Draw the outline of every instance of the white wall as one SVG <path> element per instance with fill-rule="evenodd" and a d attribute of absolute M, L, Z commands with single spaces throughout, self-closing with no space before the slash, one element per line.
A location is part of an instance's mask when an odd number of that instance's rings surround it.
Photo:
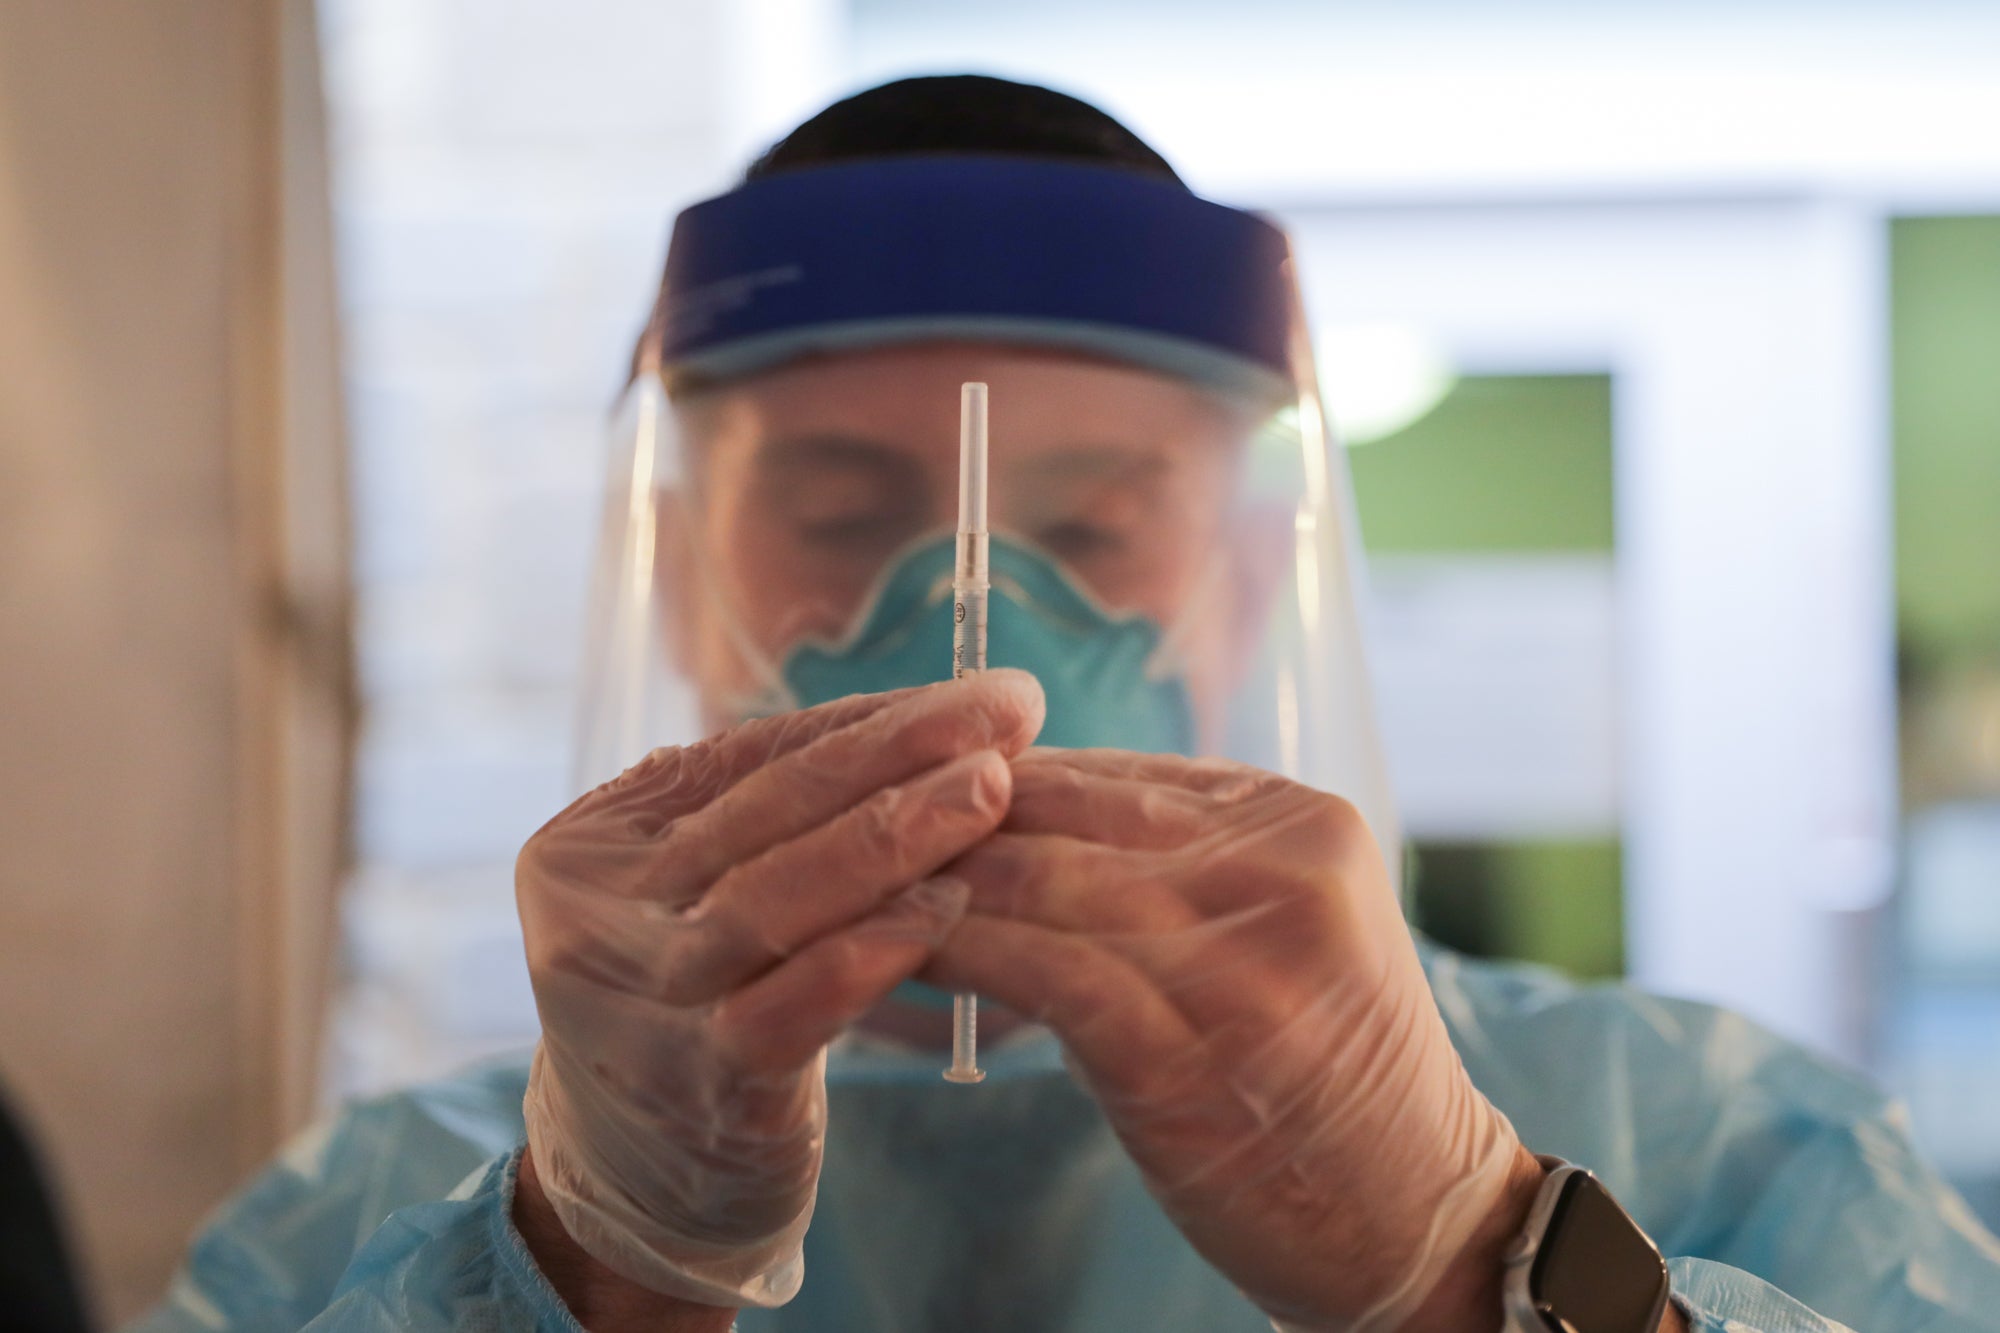
<path fill-rule="evenodd" d="M 323 7 L 354 436 L 361 666 L 367 709 L 357 796 L 359 869 L 348 893 L 346 971 L 327 1096 L 435 1075 L 470 1056 L 532 1042 L 536 1029 L 512 902 L 512 859 L 526 836 L 571 800 L 569 743 L 587 566 L 598 513 L 607 414 L 653 296 L 673 214 L 683 205 L 726 187 L 752 152 L 827 95 L 840 11 L 830 0 L 590 0 L 579 4 L 498 6 L 476 0 L 330 0 Z"/>

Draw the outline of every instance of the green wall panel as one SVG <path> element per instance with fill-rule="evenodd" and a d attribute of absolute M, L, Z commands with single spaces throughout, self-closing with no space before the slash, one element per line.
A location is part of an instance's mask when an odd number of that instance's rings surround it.
<path fill-rule="evenodd" d="M 1472 377 L 1459 382 L 1437 407 L 1403 431 L 1348 451 L 1364 540 L 1368 550 L 1385 553 L 1534 552 L 1611 551 L 1613 544 L 1611 381 L 1607 375 Z"/>
<path fill-rule="evenodd" d="M 1890 229 L 1891 326 L 1897 597 L 1904 648 L 1926 666 L 1944 666 L 2000 652 L 2000 216 L 1896 219 Z"/>

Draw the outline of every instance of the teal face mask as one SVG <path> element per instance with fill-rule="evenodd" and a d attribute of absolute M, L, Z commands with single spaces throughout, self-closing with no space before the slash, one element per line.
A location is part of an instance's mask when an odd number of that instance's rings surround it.
<path fill-rule="evenodd" d="M 1162 628 L 1142 615 L 1111 616 L 1048 558 L 996 535 L 991 540 L 987 665 L 1020 668 L 1038 677 L 1047 699 L 1047 715 L 1038 743 L 1069 748 L 1112 747 L 1143 752 L 1192 754 L 1194 721 L 1183 679 L 1165 663 Z M 839 643 L 806 642 L 785 657 L 779 671 L 798 708 L 852 695 L 935 682 L 950 677 L 955 542 L 949 536 L 913 549 L 888 571 L 851 632 Z"/>
<path fill-rule="evenodd" d="M 1037 676 L 1046 696 L 1046 720 L 1037 743 L 1068 748 L 1111 747 L 1143 752 L 1192 754 L 1194 721 L 1182 678 L 1164 669 L 1163 630 L 1143 615 L 1110 616 L 1050 559 L 996 535 L 990 543 L 991 592 L 988 611 L 988 667 L 1017 667 Z M 847 696 L 935 682 L 949 677 L 953 631 L 954 539 L 946 537 L 913 549 L 889 570 L 848 636 L 837 644 L 806 642 L 786 656 L 779 671 L 798 708 Z M 950 1010 L 952 996 L 922 983 L 907 980 L 894 991 L 895 999 L 923 1008 Z M 935 1055 L 920 1060 L 926 1077 L 935 1077 Z"/>

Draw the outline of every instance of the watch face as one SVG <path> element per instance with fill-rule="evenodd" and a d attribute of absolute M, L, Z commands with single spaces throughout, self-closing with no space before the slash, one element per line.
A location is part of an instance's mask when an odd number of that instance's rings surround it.
<path fill-rule="evenodd" d="M 1529 1292 L 1549 1329 L 1573 1333 L 1655 1333 L 1667 1297 L 1668 1279 L 1664 1262 L 1651 1242 L 1595 1178 L 1580 1171 L 1565 1181 L 1529 1275 Z"/>

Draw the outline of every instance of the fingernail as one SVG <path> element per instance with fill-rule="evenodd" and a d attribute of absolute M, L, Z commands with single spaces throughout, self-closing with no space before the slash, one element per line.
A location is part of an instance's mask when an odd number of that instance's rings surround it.
<path fill-rule="evenodd" d="M 902 894 L 900 903 L 928 915 L 953 921 L 963 914 L 970 900 L 971 888 L 965 880 L 949 875 L 938 875 L 917 882 Z"/>
<path fill-rule="evenodd" d="M 998 751 L 988 749 L 977 751 L 954 760 L 940 775 L 940 802 L 969 813 L 984 815 L 990 814 L 1006 801 L 1011 789 L 1011 770 Z"/>
<path fill-rule="evenodd" d="M 1037 678 L 1027 671 L 1016 668 L 995 668 L 981 674 L 982 680 L 991 682 L 1016 699 L 1033 723 L 1035 732 L 1039 730 L 1046 712 L 1045 693 Z"/>
<path fill-rule="evenodd" d="M 971 888 L 962 880 L 949 876 L 935 876 L 917 882 L 900 893 L 857 929 L 876 937 L 918 941 L 934 949 L 965 914 L 970 898 Z"/>

